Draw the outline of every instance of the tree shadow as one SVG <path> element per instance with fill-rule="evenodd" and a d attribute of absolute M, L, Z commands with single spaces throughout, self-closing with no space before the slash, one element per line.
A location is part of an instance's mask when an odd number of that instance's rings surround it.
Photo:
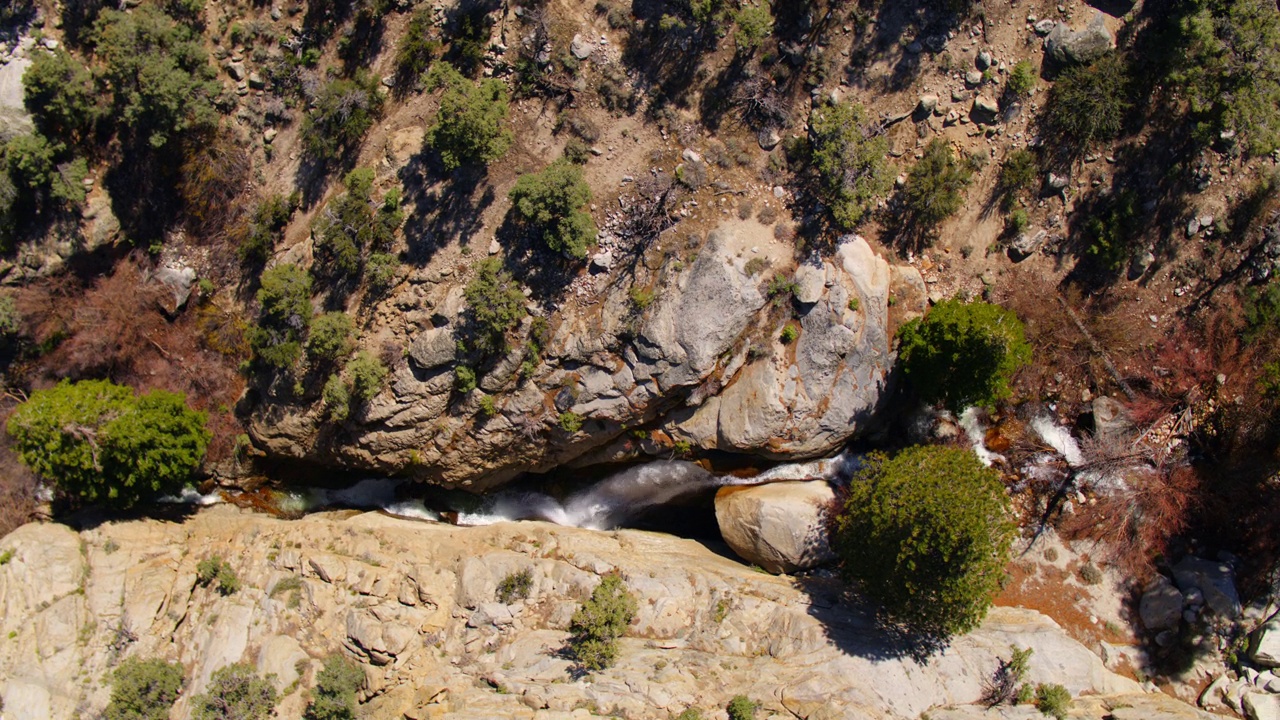
<path fill-rule="evenodd" d="M 660 27 L 662 18 L 671 8 L 670 4 L 656 0 L 633 0 L 631 13 L 644 22 L 643 30 L 631 32 L 625 36 L 621 62 L 641 80 L 637 84 L 642 92 L 651 98 L 647 113 L 653 119 L 667 106 L 687 107 L 690 88 L 703 70 L 703 59 L 719 40 L 709 27 L 694 27 L 691 20 L 685 29 L 664 30 Z"/>
<path fill-rule="evenodd" d="M 339 57 L 343 64 L 343 73 L 349 77 L 362 69 L 370 67 L 372 62 L 382 51 L 385 26 L 382 16 L 376 15 L 367 7 L 362 7 L 356 16 L 353 26 L 344 32 L 339 44 Z"/>
<path fill-rule="evenodd" d="M 944 52 L 949 41 L 948 34 L 953 32 L 968 18 L 945 9 L 940 10 L 927 2 L 909 3 L 883 2 L 878 4 L 872 32 L 859 35 L 850 53 L 850 61 L 845 67 L 846 80 L 850 85 L 863 89 L 877 89 L 882 92 L 899 92 L 907 89 L 918 78 L 926 58 Z M 892 72 L 885 78 L 873 83 L 862 70 L 879 60 L 892 64 Z M 864 0 L 862 6 L 870 4 Z"/>
<path fill-rule="evenodd" d="M 447 13 L 444 33 L 450 42 L 443 58 L 467 77 L 474 78 L 479 74 L 483 66 L 484 56 L 490 36 L 490 15 L 504 4 L 498 0 L 462 0 Z"/>
<path fill-rule="evenodd" d="M 544 308 L 553 309 L 558 306 L 568 287 L 583 268 L 584 261 L 569 259 L 547 247 L 540 237 L 541 230 L 519 221 L 513 207 L 505 216 L 502 224 L 495 234 L 496 238 L 505 251 L 505 266 L 515 279 L 531 289 L 533 299 L 539 302 Z"/>
<path fill-rule="evenodd" d="M 177 141 L 173 141 L 161 150 L 153 150 L 143 142 L 128 142 L 104 176 L 104 185 L 111 199 L 112 211 L 119 221 L 122 235 L 138 245 L 147 245 L 163 238 L 165 232 L 176 220 L 181 201 L 178 189 L 181 175 L 179 168 L 182 152 Z"/>
<path fill-rule="evenodd" d="M 419 267 L 427 264 L 437 251 L 456 236 L 465 244 L 482 231 L 484 214 L 497 198 L 493 187 L 487 183 L 487 169 L 483 166 L 466 166 L 446 175 L 426 150 L 412 159 L 400 172 L 404 201 L 410 209 L 406 216 L 412 220 L 403 226 L 403 232 L 408 248 L 406 261 Z"/>
<path fill-rule="evenodd" d="M 871 603 L 852 590 L 831 571 L 817 571 L 794 578 L 798 587 L 809 596 L 808 614 L 820 622 L 829 641 L 847 655 L 876 660 L 891 660 L 910 659 L 919 665 L 926 665 L 932 656 L 945 650 L 949 644 L 946 640 L 912 633 L 899 626 L 884 621 L 873 609 Z"/>

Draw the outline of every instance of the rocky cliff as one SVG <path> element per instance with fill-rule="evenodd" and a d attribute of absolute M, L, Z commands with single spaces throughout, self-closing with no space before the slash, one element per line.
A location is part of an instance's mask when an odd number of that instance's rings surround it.
<path fill-rule="evenodd" d="M 1010 645 L 1034 648 L 1028 680 L 1063 683 L 1078 699 L 1072 713 L 1081 718 L 1122 717 L 1113 707 L 1135 708 L 1124 718 L 1211 718 L 1160 695 L 1143 695 L 1137 683 L 1108 671 L 1097 657 L 1040 613 L 1015 608 L 994 608 L 981 628 L 921 665 L 819 586 L 805 588 L 793 579 L 762 574 L 716 554 L 697 542 L 637 531 L 601 533 L 531 522 L 468 529 L 392 518 L 377 514 L 329 513 L 286 522 L 220 505 L 179 522 L 153 520 L 107 523 L 79 533 L 59 524 L 28 524 L 0 541 L 10 560 L 0 567 L 0 685 L 7 719 L 42 720 L 90 715 L 107 702 L 107 671 L 124 656 L 159 657 L 182 662 L 187 678 L 185 699 L 203 690 L 214 669 L 240 660 L 255 663 L 284 692 L 279 717 L 298 718 L 323 657 L 339 651 L 361 662 L 367 676 L 360 710 L 365 718 L 563 718 L 602 714 L 633 718 L 666 718 L 692 705 L 717 718 L 729 697 L 742 692 L 763 704 L 762 717 L 847 718 L 985 717 L 981 709 L 961 707 L 977 700 L 999 657 L 1008 657 Z M 605 572 L 619 571 L 639 602 L 639 613 L 623 641 L 618 665 L 588 679 L 571 678 L 568 661 L 559 656 L 571 614 Z M 217 554 L 229 562 L 242 585 L 229 597 L 196 583 L 196 563 Z M 533 576 L 528 598 L 498 603 L 495 588 L 509 574 L 526 570 Z M 1020 709 L 1004 709 L 990 717 L 1031 717 Z M 186 699 L 173 716 L 186 717 Z"/>
<path fill-rule="evenodd" d="M 923 283 L 915 269 L 892 267 L 856 235 L 844 238 L 830 260 L 799 268 L 793 285 L 769 292 L 770 263 L 790 264 L 790 251 L 763 225 L 747 220 L 714 230 L 689 264 L 669 256 L 652 273 L 651 302 L 640 308 L 633 298 L 636 282 L 616 269 L 577 278 L 568 299 L 552 312 L 531 301 L 530 312 L 545 317 L 548 329 L 537 354 L 525 343 L 478 369 L 479 386 L 464 396 L 456 392 L 457 346 L 466 329 L 465 281 L 452 268 L 417 271 L 386 306 L 373 334 L 405 351 L 386 389 L 346 424 L 327 423 L 322 404 L 261 403 L 250 421 L 254 443 L 272 456 L 378 472 L 405 472 L 432 482 L 483 490 L 525 471 L 543 471 L 562 464 L 625 460 L 644 454 L 670 454 L 671 445 L 757 454 L 775 459 L 815 457 L 835 451 L 850 438 L 871 428 L 889 392 L 892 363 L 890 306 L 896 315 L 923 311 Z M 795 316 L 799 333 L 793 343 L 780 341 L 779 332 Z M 479 412 L 481 397 L 490 396 L 497 414 L 489 418 Z M 580 428 L 559 421 L 567 412 L 582 420 Z M 641 426 L 658 433 L 626 433 Z M 520 331 L 530 336 L 532 319 Z M 529 360 L 530 373 L 517 372 Z"/>

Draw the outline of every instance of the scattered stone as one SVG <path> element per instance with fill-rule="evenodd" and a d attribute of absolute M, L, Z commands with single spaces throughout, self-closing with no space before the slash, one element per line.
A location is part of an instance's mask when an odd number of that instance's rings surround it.
<path fill-rule="evenodd" d="M 263 138 L 265 143 L 272 143 L 275 138 L 278 134 L 278 130 L 273 127 L 269 127 L 264 130 L 263 134 Z"/>
<path fill-rule="evenodd" d="M 453 362 L 457 349 L 457 341 L 451 328 L 435 328 L 420 334 L 413 342 L 410 347 L 409 354 L 410 360 L 422 369 L 428 370 L 442 366 Z"/>
<path fill-rule="evenodd" d="M 757 141 L 762 150 L 769 151 L 773 150 L 781 141 L 781 136 L 777 129 L 771 128 L 764 128 L 757 135 Z"/>
<path fill-rule="evenodd" d="M 784 198 L 786 194 L 785 189 L 781 186 L 775 186 L 772 191 L 775 198 L 780 199 Z"/>
<path fill-rule="evenodd" d="M 1041 36 L 1047 36 L 1052 32 L 1057 24 L 1055 20 L 1051 19 L 1044 19 L 1034 24 L 1034 32 Z"/>
<path fill-rule="evenodd" d="M 1046 177 L 1046 184 L 1051 188 L 1055 190 L 1064 190 L 1069 184 L 1069 177 L 1049 172 Z"/>
<path fill-rule="evenodd" d="M 685 149 L 682 154 L 682 158 L 687 162 L 698 163 L 702 161 L 701 155 L 692 149 Z"/>
<path fill-rule="evenodd" d="M 167 265 L 157 270 L 154 276 L 155 280 L 169 289 L 172 294 L 172 304 L 166 305 L 161 302 L 161 306 L 168 314 L 173 315 L 184 306 L 189 298 L 196 279 L 196 270 L 183 265 Z"/>
<path fill-rule="evenodd" d="M 909 43 L 905 48 L 907 53 L 914 55 L 920 54 L 923 51 L 924 47 L 920 41 L 916 40 Z"/>
<path fill-rule="evenodd" d="M 969 70 L 966 74 L 964 79 L 967 86 L 971 87 L 975 87 L 981 84 L 983 80 L 983 72 L 976 70 Z"/>
<path fill-rule="evenodd" d="M 990 98 L 983 96 L 979 96 L 974 101 L 971 112 L 971 117 L 975 123 L 991 125 L 997 121 L 999 114 L 999 107 L 997 102 L 994 98 Z"/>
<path fill-rule="evenodd" d="M 584 60 L 590 57 L 593 51 L 593 47 L 589 40 L 585 39 L 579 34 L 575 34 L 572 39 L 570 47 L 570 51 L 574 57 L 580 60 Z"/>
<path fill-rule="evenodd" d="M 488 247 L 488 254 L 492 256 L 493 255 L 497 255 L 501 250 L 501 245 L 495 237 L 490 243 Z"/>
<path fill-rule="evenodd" d="M 250 88 L 257 90 L 261 90 L 265 88 L 265 80 L 257 71 L 249 73 L 247 80 Z"/>
<path fill-rule="evenodd" d="M 246 72 L 243 63 L 239 62 L 229 62 L 226 66 L 227 74 L 234 80 L 238 82 L 245 80 Z"/>
<path fill-rule="evenodd" d="M 1198 217 L 1194 217 L 1189 220 L 1186 229 L 1187 237 L 1193 237 L 1200 232 L 1202 225 Z"/>
<path fill-rule="evenodd" d="M 612 268 L 614 261 L 612 253 L 608 250 L 604 250 L 593 255 L 591 259 L 591 269 L 595 272 L 607 272 Z"/>
<path fill-rule="evenodd" d="M 1280 696 L 1256 692 L 1245 693 L 1242 699 L 1242 705 L 1245 715 L 1251 720 L 1280 720 Z"/>
<path fill-rule="evenodd" d="M 919 115 L 923 116 L 933 113 L 938 105 L 939 99 L 936 94 L 926 94 L 919 97 L 915 112 Z"/>
<path fill-rule="evenodd" d="M 978 70 L 985 70 L 992 66 L 993 61 L 993 57 L 989 51 L 985 50 L 979 52 L 975 59 L 975 63 Z"/>
<path fill-rule="evenodd" d="M 1132 428 L 1132 421 L 1124 405 L 1111 397 L 1099 396 L 1092 401 L 1092 407 L 1095 437 L 1105 441 L 1118 440 L 1126 436 Z M 1186 598 L 1190 599 L 1190 593 L 1186 593 Z"/>
<path fill-rule="evenodd" d="M 1020 234 L 1010 245 L 1010 256 L 1016 261 L 1021 261 L 1038 251 L 1044 244 L 1048 237 L 1048 230 L 1040 229 L 1033 233 L 1025 232 Z"/>
<path fill-rule="evenodd" d="M 1134 255 L 1131 260 L 1128 274 L 1129 280 L 1135 280 L 1141 277 L 1150 269 L 1155 262 L 1156 258 L 1153 252 L 1148 249 Z"/>
<path fill-rule="evenodd" d="M 797 269 L 794 276 L 797 287 L 795 295 L 796 300 L 802 304 L 809 305 L 817 302 L 822 296 L 825 289 L 826 273 L 823 267 L 810 264 L 804 264 Z"/>

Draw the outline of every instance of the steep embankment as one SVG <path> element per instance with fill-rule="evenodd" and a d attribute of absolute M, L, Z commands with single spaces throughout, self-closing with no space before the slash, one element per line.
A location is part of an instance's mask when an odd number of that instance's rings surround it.
<path fill-rule="evenodd" d="M 48 720 L 102 708 L 109 694 L 103 678 L 122 656 L 161 657 L 182 662 L 187 678 L 184 699 L 202 691 L 214 669 L 240 660 L 256 663 L 285 692 L 278 716 L 298 718 L 323 657 L 336 651 L 361 660 L 367 672 L 362 711 L 375 718 L 565 718 L 576 708 L 631 718 L 665 718 L 688 707 L 721 708 L 733 694 L 745 693 L 778 718 L 913 718 L 938 705 L 975 702 L 997 661 L 1013 645 L 1034 648 L 1028 680 L 1064 683 L 1074 694 L 1140 694 L 1138 684 L 1107 671 L 1100 660 L 1049 619 L 1033 611 L 996 607 L 981 628 L 922 665 L 904 655 L 860 614 L 847 610 L 821 586 L 806 592 L 795 580 L 762 574 L 718 556 L 697 542 L 630 530 L 607 534 L 528 522 L 467 529 L 366 514 L 328 513 L 289 522 L 219 506 L 178 523 L 149 520 L 104 524 L 79 534 L 56 523 L 26 525 L 0 542 L 13 558 L 0 569 L 0 605 L 3 615 L 0 674 L 7 718 Z M 585 681 L 572 679 L 568 661 L 559 657 L 570 616 L 603 574 L 618 570 L 639 601 L 639 613 L 622 644 L 618 665 Z M 196 564 L 217 554 L 229 562 L 242 585 L 229 597 L 196 583 Z M 1146 711 L 1142 717 L 1207 717 L 1162 696 L 1139 696 L 1113 701 Z M 529 598 L 501 605 L 494 590 L 505 577 L 524 569 L 533 575 Z M 1084 717 L 1101 717 L 1105 703 L 1077 701 Z M 945 717 L 969 717 L 981 712 L 974 707 Z M 174 717 L 185 717 L 186 699 Z"/>

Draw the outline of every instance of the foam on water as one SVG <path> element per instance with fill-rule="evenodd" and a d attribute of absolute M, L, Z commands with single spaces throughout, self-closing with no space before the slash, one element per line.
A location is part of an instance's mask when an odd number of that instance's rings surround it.
<path fill-rule="evenodd" d="M 1070 466 L 1077 467 L 1084 464 L 1084 457 L 1078 444 L 1075 439 L 1067 429 L 1055 424 L 1051 418 L 1042 415 L 1034 418 L 1030 423 L 1031 429 L 1047 444 L 1063 457 Z"/>
<path fill-rule="evenodd" d="M 997 460 L 1004 461 L 1004 457 L 987 449 L 985 445 L 986 429 L 979 416 L 979 409 L 975 407 L 969 407 L 962 412 L 958 419 L 958 423 L 970 439 L 974 453 L 985 466 L 990 466 Z"/>
<path fill-rule="evenodd" d="M 202 494 L 190 486 L 184 486 L 178 494 L 158 497 L 156 502 L 168 504 L 179 504 L 207 506 L 223 502 L 222 492 L 217 491 L 207 494 Z"/>

